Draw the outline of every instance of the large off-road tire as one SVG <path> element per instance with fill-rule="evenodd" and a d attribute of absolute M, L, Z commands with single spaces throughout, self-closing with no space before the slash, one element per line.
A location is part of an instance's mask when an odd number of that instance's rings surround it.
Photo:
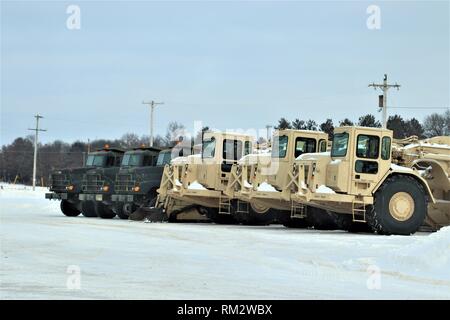
<path fill-rule="evenodd" d="M 309 225 L 308 221 L 304 218 L 291 218 L 291 212 L 289 211 L 281 210 L 277 210 L 277 219 L 279 223 L 288 228 L 307 228 Z"/>
<path fill-rule="evenodd" d="M 254 204 L 249 203 L 243 205 L 248 205 L 247 212 L 236 212 L 237 207 L 238 203 L 234 203 L 235 219 L 240 223 L 244 225 L 268 225 L 272 223 L 276 220 L 277 214 L 276 210 L 270 208 L 264 207 L 260 207 Z"/>
<path fill-rule="evenodd" d="M 220 214 L 218 208 L 206 208 L 207 212 L 206 216 L 213 222 L 217 224 L 237 224 L 238 222 L 232 214 Z"/>
<path fill-rule="evenodd" d="M 338 229 L 347 231 L 351 233 L 358 233 L 363 232 L 368 233 L 372 233 L 372 230 L 368 224 L 363 222 L 355 222 L 353 221 L 353 217 L 351 214 L 347 214 L 333 213 L 334 218 Z"/>
<path fill-rule="evenodd" d="M 83 216 L 88 217 L 97 217 L 96 206 L 95 202 L 93 201 L 83 201 L 82 204 L 82 212 Z"/>
<path fill-rule="evenodd" d="M 100 202 L 97 202 L 96 207 L 97 216 L 103 219 L 111 219 L 115 217 L 116 215 L 116 214 L 112 209 Z"/>
<path fill-rule="evenodd" d="M 308 205 L 307 210 L 307 215 L 306 220 L 314 229 L 319 230 L 339 230 L 341 229 L 336 221 L 337 214 L 326 210 L 314 207 L 309 207 Z"/>
<path fill-rule="evenodd" d="M 73 204 L 66 200 L 62 200 L 60 204 L 61 211 L 62 211 L 64 215 L 73 217 L 76 216 L 77 216 L 82 212 L 76 208 Z"/>
<path fill-rule="evenodd" d="M 128 219 L 129 217 L 129 215 L 128 214 L 124 212 L 123 208 L 124 204 L 122 203 L 117 203 L 113 209 L 114 211 L 120 219 Z"/>
<path fill-rule="evenodd" d="M 375 233 L 388 235 L 392 234 L 405 235 L 409 235 L 415 233 L 423 223 L 427 214 L 427 196 L 423 187 L 417 180 L 412 177 L 404 175 L 395 175 L 388 178 L 377 191 L 374 196 L 374 203 L 371 207 L 367 217 L 368 223 Z"/>
<path fill-rule="evenodd" d="M 131 202 L 132 203 L 124 203 L 122 207 L 122 215 L 129 217 L 138 209 L 138 206 Z"/>

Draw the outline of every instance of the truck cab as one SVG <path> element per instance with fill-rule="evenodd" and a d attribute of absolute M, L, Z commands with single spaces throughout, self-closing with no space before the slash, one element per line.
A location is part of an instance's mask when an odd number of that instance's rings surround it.
<path fill-rule="evenodd" d="M 117 162 L 116 158 L 120 158 L 124 151 L 112 150 L 107 146 L 103 148 L 89 153 L 86 159 L 84 166 L 79 168 L 57 170 L 50 175 L 50 189 L 51 193 L 46 193 L 45 197 L 48 199 L 54 199 L 61 200 L 61 209 L 64 214 L 70 216 L 76 216 L 81 213 L 83 205 L 83 196 L 79 197 L 83 193 L 82 186 L 83 178 L 86 173 L 91 170 L 115 165 Z M 83 215 L 88 216 L 96 216 L 95 210 L 90 205 L 88 209 L 85 205 L 85 210 L 83 211 Z"/>
<path fill-rule="evenodd" d="M 79 198 L 82 202 L 82 208 L 83 212 L 90 212 L 89 216 L 110 216 L 113 214 L 107 210 L 106 206 L 114 189 L 114 182 L 115 176 L 118 171 L 124 154 L 123 150 L 116 148 L 111 148 L 108 146 L 103 147 L 105 148 L 92 153 L 87 157 L 86 164 L 92 168 L 84 173 L 81 184 L 81 193 L 79 194 Z"/>
<path fill-rule="evenodd" d="M 170 163 L 171 158 L 189 154 L 190 150 L 185 148 L 180 150 L 176 149 L 167 149 L 162 151 L 158 148 L 142 146 L 128 151 L 124 155 L 120 168 L 116 176 L 115 181 L 114 193 L 111 197 L 112 207 L 113 211 L 122 219 L 126 219 L 139 207 L 143 205 L 149 206 L 154 205 L 157 195 L 156 191 L 159 186 L 165 165 Z"/>

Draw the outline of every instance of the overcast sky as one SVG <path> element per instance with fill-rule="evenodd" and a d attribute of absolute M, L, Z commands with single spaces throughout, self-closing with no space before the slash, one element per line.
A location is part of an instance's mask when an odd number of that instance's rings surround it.
<path fill-rule="evenodd" d="M 164 134 L 168 120 L 180 121 L 192 130 L 195 119 L 217 129 L 262 128 L 268 123 L 275 124 L 280 117 L 311 119 L 321 122 L 330 116 L 335 123 L 346 117 L 355 120 L 365 113 L 374 113 L 379 120 L 381 115 L 377 111 L 378 93 L 366 86 L 373 81 L 380 82 L 384 73 L 388 73 L 389 80 L 403 85 L 399 91 L 390 90 L 388 105 L 395 107 L 413 107 L 413 109 L 390 109 L 390 113 L 398 113 L 407 118 L 415 117 L 421 120 L 430 112 L 440 112 L 450 105 L 449 90 L 449 10 L 449 2 L 280 2 L 111 2 L 38 2 L 1 1 L 1 144 L 10 143 L 16 137 L 31 134 L 27 129 L 34 126 L 34 114 L 38 112 L 44 116 L 42 127 L 49 130 L 40 136 L 43 142 L 59 139 L 67 141 L 120 137 L 123 133 L 134 132 L 140 135 L 149 133 L 149 109 L 140 103 L 145 99 L 166 102 L 156 112 L 156 133 Z M 377 4 L 381 11 L 381 29 L 368 29 L 367 24 L 367 6 Z M 77 4 L 81 10 L 80 29 L 67 29 L 67 6 Z"/>

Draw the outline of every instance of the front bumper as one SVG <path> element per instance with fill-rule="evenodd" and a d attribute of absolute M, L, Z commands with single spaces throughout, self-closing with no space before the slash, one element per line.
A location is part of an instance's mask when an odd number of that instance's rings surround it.
<path fill-rule="evenodd" d="M 54 192 L 50 193 L 46 193 L 45 196 L 46 199 L 55 200 L 67 200 L 68 198 L 68 194 L 66 193 L 57 193 Z"/>
<path fill-rule="evenodd" d="M 140 197 L 130 194 L 115 194 L 111 196 L 111 201 L 114 202 L 133 202 L 138 201 Z"/>
<path fill-rule="evenodd" d="M 105 194 L 91 194 L 81 193 L 83 194 L 79 194 L 79 200 L 82 201 L 100 201 L 98 202 L 105 201 L 109 201 L 110 196 Z"/>

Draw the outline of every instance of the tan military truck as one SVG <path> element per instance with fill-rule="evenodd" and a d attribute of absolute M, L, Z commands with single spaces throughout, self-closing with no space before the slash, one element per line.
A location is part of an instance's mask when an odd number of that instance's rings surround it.
<path fill-rule="evenodd" d="M 262 219 L 266 216 L 276 215 L 277 219 L 286 226 L 292 226 L 303 227 L 307 225 L 304 215 L 296 219 L 293 215 L 290 198 L 295 181 L 292 171 L 293 162 L 302 154 L 309 153 L 326 152 L 328 136 L 325 132 L 304 130 L 281 130 L 275 132 L 272 138 L 273 144 L 271 154 L 249 155 L 242 158 L 232 169 L 229 182 L 227 187 L 226 194 L 238 199 L 238 206 L 242 216 L 254 220 Z M 308 224 L 315 224 L 309 220 Z"/>
<path fill-rule="evenodd" d="M 407 139 L 394 141 L 393 152 L 393 162 L 399 165 L 416 168 L 421 175 L 427 182 L 435 198 L 435 202 L 428 205 L 428 214 L 425 220 L 426 225 L 435 230 L 450 224 L 450 149 L 450 136 L 437 136 L 428 139 L 420 140 L 416 137 L 411 137 Z"/>
<path fill-rule="evenodd" d="M 296 211 L 302 214 L 310 207 L 314 207 L 321 211 L 339 213 L 349 221 L 357 221 L 366 222 L 376 232 L 380 234 L 395 234 L 408 235 L 417 231 L 427 218 L 428 206 L 433 206 L 442 201 L 448 201 L 449 183 L 448 171 L 444 172 L 442 163 L 448 164 L 448 160 L 443 160 L 439 164 L 426 157 L 418 161 L 413 161 L 408 167 L 398 165 L 393 162 L 391 150 L 392 140 L 392 131 L 379 128 L 353 127 L 341 127 L 336 129 L 330 154 L 305 154 L 295 161 L 291 174 L 296 178 L 295 189 L 291 195 L 291 200 L 296 207 Z M 431 188 L 434 182 L 438 183 L 442 198 L 438 199 L 434 196 Z M 420 172 L 415 165 L 428 164 L 427 170 Z M 444 159 L 448 159 L 448 154 L 446 150 L 438 155 Z M 431 174 L 432 178 L 428 179 L 426 174 Z"/>
<path fill-rule="evenodd" d="M 163 207 L 166 215 L 172 220 L 176 220 L 176 215 L 193 209 L 217 223 L 237 223 L 233 214 L 236 210 L 232 199 L 224 193 L 229 180 L 232 166 L 242 157 L 252 152 L 254 138 L 249 135 L 236 133 L 214 132 L 204 132 L 201 154 L 173 159 L 170 165 L 165 167 L 158 194 L 157 207 Z"/>

